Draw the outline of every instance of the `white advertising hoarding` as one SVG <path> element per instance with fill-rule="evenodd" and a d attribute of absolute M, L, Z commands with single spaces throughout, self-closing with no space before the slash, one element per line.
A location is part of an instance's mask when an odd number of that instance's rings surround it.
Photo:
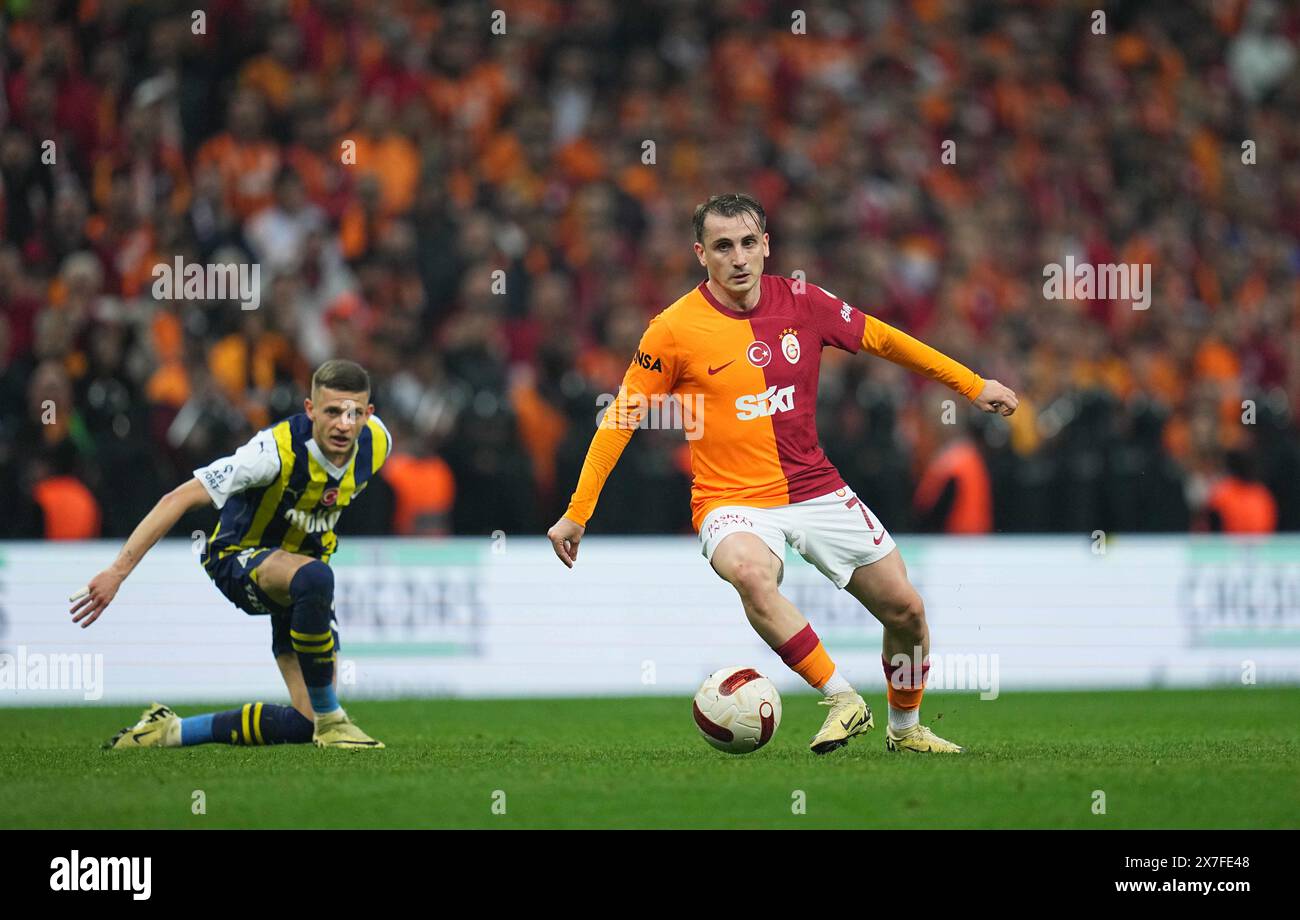
<path fill-rule="evenodd" d="M 802 686 L 750 629 L 734 591 L 711 571 L 693 538 L 616 538 L 592 534 L 572 572 L 557 561 L 545 540 L 531 535 L 444 540 L 346 539 L 334 562 L 343 697 L 685 694 L 719 666 L 753 664 L 787 690 Z M 1112 538 L 1103 548 L 1086 539 L 1065 537 L 902 538 L 910 575 L 925 599 L 932 636 L 930 686 L 996 693 L 1039 688 L 1118 688 L 1300 682 L 1300 539 Z M 270 622 L 235 609 L 207 579 L 190 542 L 165 540 L 144 559 L 100 621 L 84 631 L 69 622 L 67 597 L 112 560 L 119 543 L 0 543 L 0 706 L 77 702 L 238 701 L 285 696 L 270 650 Z M 883 685 L 880 657 L 881 628 L 867 611 L 788 549 L 783 592 L 808 616 L 843 673 L 865 690 Z"/>

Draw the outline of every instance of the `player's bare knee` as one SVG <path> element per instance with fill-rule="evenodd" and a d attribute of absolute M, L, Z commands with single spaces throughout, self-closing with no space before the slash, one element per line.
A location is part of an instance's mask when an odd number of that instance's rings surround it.
<path fill-rule="evenodd" d="M 924 604 L 918 596 L 900 602 L 890 608 L 886 614 L 889 629 L 897 635 L 901 635 L 918 642 L 923 638 L 926 628 Z"/>
<path fill-rule="evenodd" d="M 923 602 L 918 593 L 913 592 L 873 604 L 872 611 L 887 630 L 897 636 L 920 640 L 925 631 L 925 610 Z"/>
<path fill-rule="evenodd" d="M 739 593 L 747 608 L 752 608 L 762 616 L 769 609 L 777 593 L 776 577 L 769 567 L 747 560 L 741 560 L 733 568 L 729 580 Z"/>
<path fill-rule="evenodd" d="M 779 596 L 775 590 L 771 592 L 763 594 L 755 598 L 743 597 L 743 606 L 751 622 L 775 622 L 778 615 L 778 600 Z"/>

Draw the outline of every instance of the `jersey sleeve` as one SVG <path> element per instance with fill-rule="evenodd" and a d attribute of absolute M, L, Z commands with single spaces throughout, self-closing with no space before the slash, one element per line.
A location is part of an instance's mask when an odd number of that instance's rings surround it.
<path fill-rule="evenodd" d="M 564 516 L 584 527 L 592 515 L 601 490 L 634 432 L 650 410 L 653 400 L 665 398 L 676 386 L 680 372 L 680 360 L 670 328 L 661 313 L 653 319 L 647 328 L 616 395 L 604 413 L 587 452 L 576 488 Z"/>
<path fill-rule="evenodd" d="M 222 509 L 230 496 L 248 489 L 268 485 L 279 475 L 281 462 L 278 447 L 271 429 L 264 429 L 229 456 L 219 459 L 208 465 L 194 470 L 193 474 L 204 487 L 216 508 Z"/>
<path fill-rule="evenodd" d="M 812 321 L 821 338 L 822 343 L 853 353 L 861 350 L 863 332 L 867 317 L 863 312 L 814 284 L 808 284 L 805 294 Z"/>
<path fill-rule="evenodd" d="M 392 454 L 393 444 L 391 433 L 377 414 L 373 414 L 367 422 L 372 440 L 372 473 L 378 471 Z"/>
<path fill-rule="evenodd" d="M 942 383 L 969 399 L 974 399 L 982 390 L 984 381 L 978 374 L 934 348 L 873 317 L 867 317 L 862 345 L 867 351 Z"/>

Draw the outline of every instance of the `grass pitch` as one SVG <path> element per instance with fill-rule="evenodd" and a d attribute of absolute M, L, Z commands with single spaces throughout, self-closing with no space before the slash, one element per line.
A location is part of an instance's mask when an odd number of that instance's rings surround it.
<path fill-rule="evenodd" d="M 816 757 L 806 747 L 826 711 L 808 695 L 786 697 L 782 727 L 767 748 L 741 758 L 715 752 L 697 735 L 687 698 L 570 700 L 353 702 L 348 710 L 364 728 L 389 745 L 383 752 L 320 751 L 310 746 L 247 748 L 213 745 L 184 749 L 104 752 L 98 743 L 138 717 L 140 706 L 0 710 L 0 827 L 11 828 L 679 828 L 1294 828 L 1300 826 L 1300 688 L 1253 687 L 1203 691 L 1015 693 L 982 703 L 975 694 L 927 693 L 922 718 L 940 734 L 967 746 L 965 756 L 889 755 L 884 749 L 884 699 L 869 695 L 878 727 L 830 756 Z M 235 700 L 213 706 L 178 706 L 182 715 L 232 707 Z M 207 814 L 193 814 L 196 789 L 204 793 Z M 1105 814 L 1094 814 L 1095 790 L 1105 793 Z"/>

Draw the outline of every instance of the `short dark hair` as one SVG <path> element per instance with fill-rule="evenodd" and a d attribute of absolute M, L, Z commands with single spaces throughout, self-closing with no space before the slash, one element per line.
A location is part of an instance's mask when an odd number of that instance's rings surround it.
<path fill-rule="evenodd" d="M 311 389 L 314 394 L 321 387 L 346 392 L 369 393 L 371 388 L 369 375 L 363 367 L 355 362 L 344 359 L 331 359 L 320 365 L 312 376 Z"/>
<path fill-rule="evenodd" d="M 710 213 L 722 217 L 734 217 L 744 213 L 752 214 L 759 226 L 761 232 L 766 230 L 766 216 L 763 206 L 753 197 L 743 193 L 730 193 L 721 195 L 715 195 L 697 206 L 694 212 L 693 221 L 694 232 L 696 241 L 702 244 L 705 219 Z"/>

